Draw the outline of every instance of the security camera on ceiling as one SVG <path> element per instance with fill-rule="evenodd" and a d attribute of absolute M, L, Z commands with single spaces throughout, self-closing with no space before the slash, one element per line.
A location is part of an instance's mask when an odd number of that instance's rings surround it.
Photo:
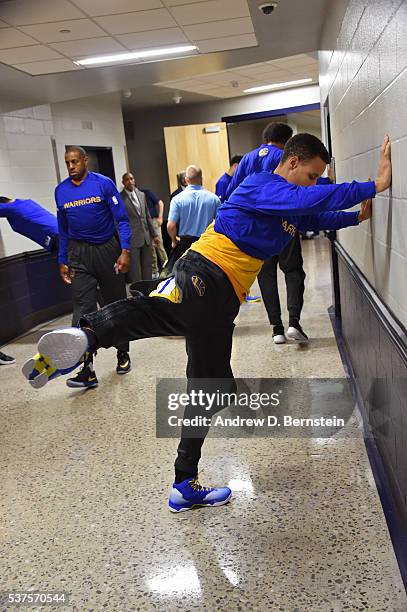
<path fill-rule="evenodd" d="M 268 2 L 262 4 L 258 6 L 259 10 L 265 15 L 269 15 L 273 13 L 276 8 L 277 8 L 278 4 L 277 2 Z"/>

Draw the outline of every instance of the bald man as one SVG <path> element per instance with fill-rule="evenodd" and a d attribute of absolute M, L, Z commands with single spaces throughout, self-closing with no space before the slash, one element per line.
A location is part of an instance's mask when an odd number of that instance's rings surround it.
<path fill-rule="evenodd" d="M 178 258 L 197 240 L 215 218 L 221 202 L 219 198 L 213 193 L 205 189 L 202 185 L 202 169 L 195 165 L 189 165 L 185 171 L 185 176 L 186 188 L 171 200 L 167 226 L 167 230 L 172 242 L 172 248 L 177 250 L 170 255 L 169 262 L 169 267 L 167 267 L 167 273 Z"/>

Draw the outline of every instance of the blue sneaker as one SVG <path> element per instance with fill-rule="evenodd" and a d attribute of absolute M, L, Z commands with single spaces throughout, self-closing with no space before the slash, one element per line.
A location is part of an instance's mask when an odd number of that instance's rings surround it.
<path fill-rule="evenodd" d="M 253 296 L 249 294 L 249 295 L 246 296 L 245 301 L 248 303 L 254 303 L 261 302 L 262 300 L 261 296 Z"/>
<path fill-rule="evenodd" d="M 67 328 L 50 332 L 41 337 L 38 344 L 38 353 L 24 364 L 22 370 L 23 374 L 34 388 L 41 388 L 51 380 L 59 376 L 67 374 L 77 368 L 88 348 L 88 341 L 86 335 L 81 329 L 75 328 Z"/>
<path fill-rule="evenodd" d="M 174 483 L 169 498 L 169 510 L 172 512 L 183 512 L 199 506 L 219 506 L 228 503 L 232 495 L 231 489 L 227 487 L 216 488 L 208 487 L 204 487 L 200 485 L 196 477 L 191 479 L 187 479 L 178 484 Z"/>

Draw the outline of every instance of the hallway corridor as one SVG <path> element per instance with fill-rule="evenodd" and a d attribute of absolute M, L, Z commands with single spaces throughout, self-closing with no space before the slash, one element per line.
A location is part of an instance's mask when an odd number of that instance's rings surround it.
<path fill-rule="evenodd" d="M 115 372 L 115 350 L 100 351 L 96 359 L 99 387 L 84 392 L 68 390 L 62 377 L 38 392 L 28 386 L 20 372 L 21 365 L 32 353 L 42 327 L 5 348 L 17 358 L 17 365 L 0 367 L 1 395 L 1 432 L 0 459 L 2 483 L 0 533 L 2 591 L 63 591 L 70 594 L 69 604 L 55 609 L 80 611 L 136 611 L 185 612 L 195 610 L 314 612 L 404 612 L 407 608 L 405 593 L 361 433 L 328 439 L 296 438 L 208 439 L 205 444 L 200 479 L 203 484 L 228 485 L 233 489 L 232 503 L 220 508 L 205 508 L 175 516 L 167 510 L 167 496 L 172 481 L 176 439 L 155 439 L 155 377 L 184 377 L 186 361 L 183 339 L 148 339 L 131 344 L 133 372 L 119 378 Z M 290 343 L 274 346 L 263 303 L 245 304 L 237 321 L 232 363 L 236 377 L 344 377 L 344 373 L 327 310 L 331 303 L 328 240 L 318 238 L 303 243 L 306 289 L 302 325 L 312 340 L 307 348 Z M 46 325 L 49 330 L 69 323 L 69 317 Z M 280 275 L 281 303 L 285 303 L 284 281 Z M 358 418 L 354 415 L 352 428 L 357 428 Z"/>

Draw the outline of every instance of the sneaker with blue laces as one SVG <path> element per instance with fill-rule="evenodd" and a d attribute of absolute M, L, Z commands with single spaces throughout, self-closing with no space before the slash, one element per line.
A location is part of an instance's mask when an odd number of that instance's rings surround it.
<path fill-rule="evenodd" d="M 22 370 L 23 375 L 27 378 L 32 386 L 37 389 L 42 387 L 50 381 L 59 376 L 68 374 L 77 368 L 83 360 L 83 358 L 88 348 L 88 340 L 85 332 L 78 328 L 68 328 L 50 332 L 41 337 L 38 344 L 38 353 L 24 364 Z"/>
<path fill-rule="evenodd" d="M 228 487 L 213 488 L 211 487 L 204 487 L 200 485 L 196 477 L 191 479 L 187 479 L 180 483 L 174 483 L 169 498 L 169 510 L 174 513 L 186 511 L 199 506 L 219 506 L 228 503 L 232 495 L 232 490 Z"/>

